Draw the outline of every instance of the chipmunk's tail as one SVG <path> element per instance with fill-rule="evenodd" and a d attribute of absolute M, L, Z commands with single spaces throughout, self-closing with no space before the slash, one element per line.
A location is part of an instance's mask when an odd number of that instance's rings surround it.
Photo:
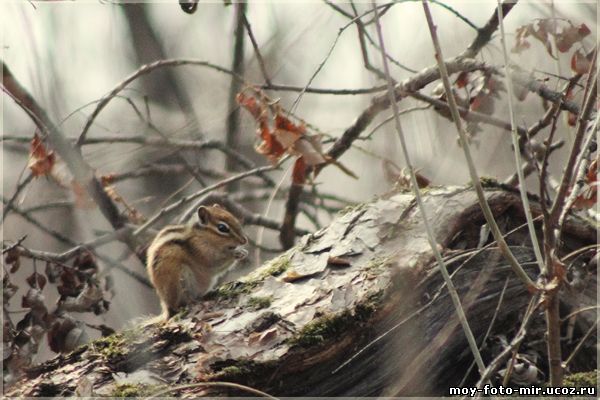
<path fill-rule="evenodd" d="M 154 316 L 143 316 L 137 317 L 128 322 L 127 325 L 130 327 L 139 327 L 144 328 L 166 322 L 169 318 L 168 312 L 163 310 L 161 314 Z"/>

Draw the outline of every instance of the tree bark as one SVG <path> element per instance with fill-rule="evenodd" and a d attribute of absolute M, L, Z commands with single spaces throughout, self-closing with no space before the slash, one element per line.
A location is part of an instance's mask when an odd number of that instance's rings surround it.
<path fill-rule="evenodd" d="M 394 192 L 367 204 L 360 204 L 339 215 L 330 226 L 306 237 L 296 246 L 240 280 L 222 286 L 186 312 L 166 323 L 144 328 L 134 328 L 94 342 L 28 370 L 25 377 L 8 389 L 7 396 L 121 395 L 125 387 L 130 395 L 147 395 L 178 384 L 211 381 L 239 382 L 277 396 L 369 396 L 448 395 L 448 387 L 458 385 L 473 359 L 429 247 L 421 216 L 410 192 Z M 424 200 L 472 330 L 480 345 L 494 315 L 495 320 L 490 337 L 512 339 L 531 296 L 493 245 L 478 249 L 484 219 L 471 187 L 424 188 Z M 535 281 L 538 273 L 518 194 L 492 183 L 485 193 L 497 220 L 505 233 L 511 249 Z M 571 216 L 566 221 L 561 257 L 596 243 L 596 228 L 579 217 Z M 561 318 L 576 309 L 596 304 L 596 268 L 588 268 L 584 286 L 575 292 L 565 288 L 560 297 Z M 534 338 L 543 339 L 545 328 L 542 310 L 538 312 L 529 328 L 526 347 L 545 349 L 543 341 L 536 345 Z M 169 393 L 174 395 L 243 395 L 231 388 L 197 387 Z M 597 352 L 581 350 L 571 363 L 572 370 L 595 369 Z M 596 309 L 576 316 L 574 341 L 596 321 Z M 572 269 L 588 264 L 594 253 L 584 251 L 570 259 Z M 489 363 L 495 354 L 491 345 L 483 348 L 484 362 Z M 471 387 L 479 377 L 475 368 L 464 384 Z M 532 209 L 535 217 L 541 212 L 534 201 Z M 544 370 L 544 357 L 540 357 L 538 366 Z M 565 342 L 566 355 L 574 347 Z M 506 284 L 503 303 L 497 304 Z M 380 340 L 373 340 L 388 331 Z"/>

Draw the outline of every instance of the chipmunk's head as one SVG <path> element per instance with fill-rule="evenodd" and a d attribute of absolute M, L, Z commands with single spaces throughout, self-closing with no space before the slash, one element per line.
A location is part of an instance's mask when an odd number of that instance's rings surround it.
<path fill-rule="evenodd" d="M 243 232 L 241 225 L 237 218 L 218 204 L 210 206 L 200 206 L 198 210 L 198 220 L 197 224 L 199 228 L 204 229 L 206 233 L 210 236 L 211 242 L 215 247 L 212 251 L 219 252 L 225 256 L 240 260 L 248 256 L 248 252 L 245 246 L 249 241 Z"/>

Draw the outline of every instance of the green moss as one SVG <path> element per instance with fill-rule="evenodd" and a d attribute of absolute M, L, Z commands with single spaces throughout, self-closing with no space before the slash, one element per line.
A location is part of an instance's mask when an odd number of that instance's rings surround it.
<path fill-rule="evenodd" d="M 140 389 L 139 385 L 131 384 L 117 384 L 111 393 L 109 397 L 116 397 L 120 398 L 129 397 L 140 397 Z"/>
<path fill-rule="evenodd" d="M 248 294 L 268 277 L 280 275 L 290 267 L 291 263 L 290 255 L 286 253 L 269 262 L 265 267 L 261 268 L 250 274 L 245 278 L 241 280 L 224 284 L 206 295 L 205 297 L 209 299 L 219 299 L 226 300 L 238 298 L 241 294 Z"/>
<path fill-rule="evenodd" d="M 483 188 L 497 188 L 499 184 L 498 180 L 496 178 L 492 177 L 481 176 L 480 178 L 480 182 Z"/>
<path fill-rule="evenodd" d="M 277 361 L 258 362 L 246 359 L 238 359 L 236 360 L 230 359 L 217 362 L 211 366 L 215 374 L 215 378 L 216 380 L 252 383 L 256 382 L 268 375 L 277 365 Z"/>
<path fill-rule="evenodd" d="M 305 347 L 314 346 L 325 342 L 327 338 L 343 334 L 353 321 L 352 314 L 348 311 L 344 311 L 344 312 L 336 314 L 324 316 L 313 321 L 304 326 L 294 337 L 289 340 L 289 344 Z"/>
<path fill-rule="evenodd" d="M 257 296 L 255 297 L 251 297 L 248 299 L 247 306 L 256 310 L 262 309 L 270 306 L 272 301 L 272 296 L 261 297 Z"/>
<path fill-rule="evenodd" d="M 255 277 L 261 281 L 271 276 L 276 276 L 280 275 L 288 269 L 291 265 L 291 260 L 289 255 L 290 254 L 286 253 L 274 259 L 269 263 L 267 267 L 256 272 L 260 273 Z"/>
<path fill-rule="evenodd" d="M 574 373 L 565 376 L 563 382 L 563 386 L 574 387 L 597 387 L 598 385 L 597 376 L 598 378 L 598 370 L 594 370 L 594 371 Z"/>
<path fill-rule="evenodd" d="M 331 338 L 338 337 L 350 330 L 356 329 L 359 324 L 367 321 L 373 314 L 381 303 L 383 295 L 383 291 L 379 291 L 368 295 L 364 301 L 356 305 L 353 311 L 348 310 L 335 314 L 326 315 L 307 324 L 293 337 L 287 342 L 291 345 L 296 345 L 304 347 L 316 346 L 325 342 Z"/>
<path fill-rule="evenodd" d="M 126 383 L 122 384 L 117 384 L 108 397 L 126 398 L 127 397 L 147 397 L 161 390 L 161 388 L 164 388 L 164 385 L 155 385 L 139 384 Z"/>
<path fill-rule="evenodd" d="M 376 257 L 370 260 L 367 265 L 366 264 L 365 270 L 374 271 L 379 271 L 386 268 L 387 267 L 392 264 L 393 258 L 394 257 L 387 256 L 385 257 Z"/>
<path fill-rule="evenodd" d="M 233 281 L 220 286 L 206 295 L 205 298 L 210 299 L 216 299 L 225 300 L 234 299 L 238 297 L 242 294 L 250 293 L 253 288 L 258 284 L 256 283 L 245 282 L 237 281 Z"/>
<path fill-rule="evenodd" d="M 90 343 L 90 347 L 102 355 L 107 358 L 112 358 L 125 356 L 127 354 L 126 343 L 126 335 L 123 333 L 117 333 L 112 335 L 98 339 Z"/>
<path fill-rule="evenodd" d="M 375 292 L 369 293 L 366 297 L 365 301 L 357 304 L 355 308 L 354 312 L 356 316 L 359 321 L 366 321 L 374 314 L 377 309 L 382 303 L 384 294 L 384 290 L 380 290 Z"/>

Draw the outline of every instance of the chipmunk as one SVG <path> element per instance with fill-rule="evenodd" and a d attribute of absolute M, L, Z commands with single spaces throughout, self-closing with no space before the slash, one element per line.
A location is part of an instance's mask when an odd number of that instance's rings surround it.
<path fill-rule="evenodd" d="M 173 316 L 179 308 L 208 292 L 216 282 L 218 277 L 233 261 L 245 258 L 249 252 L 244 248 L 248 241 L 242 230 L 240 223 L 233 215 L 216 203 L 211 207 L 200 206 L 197 212 L 198 221 L 193 224 L 167 226 L 159 232 L 149 247 L 147 254 L 147 270 L 151 281 L 160 299 L 163 314 L 155 320 L 165 320 Z"/>

